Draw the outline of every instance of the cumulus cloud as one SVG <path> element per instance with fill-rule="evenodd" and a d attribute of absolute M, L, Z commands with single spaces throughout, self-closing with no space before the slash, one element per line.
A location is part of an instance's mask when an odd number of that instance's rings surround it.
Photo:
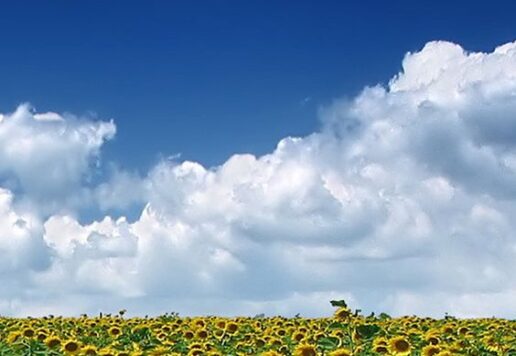
<path fill-rule="evenodd" d="M 83 184 L 88 175 L 91 175 L 91 169 L 104 142 L 114 136 L 116 129 L 113 122 L 97 122 L 85 119 L 80 119 L 70 115 L 60 115 L 56 113 L 37 113 L 28 105 L 20 105 L 14 113 L 0 116 L 0 177 L 6 186 L 20 193 L 28 202 L 39 205 L 39 210 L 55 211 L 61 205 L 69 203 L 76 206 L 84 202 L 87 197 L 87 192 L 83 188 Z"/>
<path fill-rule="evenodd" d="M 126 208 L 136 201 L 146 205 L 137 221 L 108 218 L 82 226 L 72 215 L 53 215 L 30 235 L 44 258 L 39 266 L 24 266 L 31 274 L 25 286 L 32 291 L 30 299 L 25 295 L 0 295 L 0 312 L 14 314 L 59 312 L 76 313 L 126 307 L 136 313 L 156 313 L 174 310 L 186 314 L 271 314 L 320 316 L 331 313 L 330 299 L 344 298 L 365 311 L 442 316 L 447 312 L 460 316 L 516 316 L 516 279 L 510 271 L 516 268 L 515 212 L 516 205 L 516 42 L 508 43 L 489 53 L 469 53 L 456 44 L 440 41 L 427 43 L 420 52 L 406 54 L 402 64 L 403 70 L 392 78 L 388 85 L 368 87 L 352 100 L 338 100 L 320 111 L 324 125 L 320 131 L 301 138 L 288 137 L 280 141 L 272 153 L 259 157 L 248 154 L 235 154 L 219 167 L 207 168 L 195 162 L 162 161 L 141 178 L 121 171 L 94 190 L 101 209 Z M 88 157 L 94 156 L 104 141 L 114 134 L 114 124 L 87 124 L 86 135 L 95 143 L 78 155 L 84 162 L 69 181 L 75 184 L 88 168 Z M 45 125 L 63 125 L 61 115 L 45 115 Z M 13 165 L 3 169 L 14 172 L 21 181 L 21 171 Z M 25 256 L 25 249 L 10 249 L 13 256 Z M 63 163 L 53 163 L 58 171 L 67 172 Z"/>

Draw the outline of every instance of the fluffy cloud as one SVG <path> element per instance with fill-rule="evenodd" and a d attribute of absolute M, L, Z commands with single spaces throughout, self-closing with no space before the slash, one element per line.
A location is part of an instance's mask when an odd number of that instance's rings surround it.
<path fill-rule="evenodd" d="M 330 299 L 344 298 L 366 311 L 442 316 L 447 312 L 460 316 L 516 316 L 516 278 L 509 272 L 516 269 L 515 215 L 516 209 L 516 42 L 500 46 L 490 53 L 468 53 L 455 43 L 429 42 L 421 51 L 405 55 L 402 72 L 393 77 L 388 86 L 367 87 L 354 100 L 340 100 L 320 111 L 324 125 L 320 131 L 303 138 L 284 138 L 272 153 L 259 157 L 247 154 L 233 155 L 220 167 L 208 168 L 194 162 L 162 161 L 142 178 L 120 171 L 94 191 L 101 209 L 126 208 L 137 201 L 146 205 L 137 221 L 108 218 L 82 226 L 72 215 L 54 215 L 27 236 L 31 236 L 30 250 L 47 257 L 37 266 L 21 264 L 30 276 L 25 282 L 30 295 L 0 295 L 0 312 L 13 314 L 58 312 L 75 313 L 126 307 L 136 313 L 156 313 L 175 310 L 185 314 L 284 314 L 324 315 L 331 312 Z M 88 168 L 88 158 L 95 155 L 104 140 L 115 132 L 112 124 L 86 124 L 93 143 L 78 154 L 83 160 L 76 178 L 65 178 L 76 185 Z M 48 162 L 66 177 L 65 159 L 60 163 Z M 26 256 L 28 249 L 10 247 L 12 256 Z M 6 165 L 22 182 L 22 169 Z M 9 202 L 1 219 L 11 216 Z"/>
<path fill-rule="evenodd" d="M 96 122 L 89 120 L 84 120 L 68 115 L 63 116 L 55 113 L 35 114 L 29 105 L 22 105 L 13 113 L 0 116 L 0 176 L 4 185 L 18 192 L 30 203 L 37 204 L 39 210 L 54 211 L 64 204 L 78 205 L 84 202 L 87 197 L 87 192 L 83 188 L 83 183 L 91 173 L 92 164 L 97 156 L 103 143 L 114 136 L 116 129 L 113 122 Z"/>

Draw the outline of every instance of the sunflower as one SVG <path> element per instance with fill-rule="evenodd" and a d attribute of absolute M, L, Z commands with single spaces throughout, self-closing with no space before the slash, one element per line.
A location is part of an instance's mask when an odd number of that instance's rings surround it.
<path fill-rule="evenodd" d="M 218 319 L 215 323 L 215 325 L 216 327 L 221 329 L 225 329 L 226 325 L 226 321 L 223 319 Z"/>
<path fill-rule="evenodd" d="M 226 326 L 226 330 L 227 332 L 232 334 L 236 332 L 238 329 L 238 324 L 234 322 L 229 322 Z"/>
<path fill-rule="evenodd" d="M 440 341 L 439 337 L 435 334 L 427 334 L 425 337 L 425 341 L 430 344 L 433 345 L 437 345 Z"/>
<path fill-rule="evenodd" d="M 468 333 L 469 329 L 467 326 L 463 326 L 458 329 L 458 334 L 461 335 L 466 335 L 464 334 Z"/>
<path fill-rule="evenodd" d="M 191 344 L 190 343 L 189 348 L 190 350 L 197 349 L 202 349 L 202 344 L 198 342 L 195 342 Z"/>
<path fill-rule="evenodd" d="M 263 352 L 259 355 L 262 356 L 282 356 L 282 354 L 274 350 L 269 350 L 264 352 Z"/>
<path fill-rule="evenodd" d="M 209 335 L 206 329 L 202 328 L 200 329 L 196 332 L 196 336 L 201 339 L 207 339 Z"/>
<path fill-rule="evenodd" d="M 35 335 L 35 333 L 34 329 L 33 329 L 29 327 L 30 328 L 25 328 L 22 332 L 22 334 L 24 337 L 31 338 Z"/>
<path fill-rule="evenodd" d="M 122 333 L 120 328 L 116 326 L 112 326 L 114 327 L 109 328 L 108 333 L 113 337 L 117 337 Z"/>
<path fill-rule="evenodd" d="M 450 334 L 454 333 L 454 330 L 453 325 L 445 325 L 441 327 L 441 332 L 444 334 Z"/>
<path fill-rule="evenodd" d="M 47 347 L 50 348 L 54 348 L 60 345 L 61 345 L 61 340 L 59 337 L 55 336 L 48 336 L 44 341 Z"/>
<path fill-rule="evenodd" d="M 149 355 L 156 356 L 169 355 L 170 353 L 170 352 L 169 348 L 162 346 L 158 346 L 151 350 L 150 349 Z"/>
<path fill-rule="evenodd" d="M 193 331 L 189 330 L 185 331 L 183 335 L 185 337 L 183 338 L 189 339 L 193 339 L 195 335 Z"/>
<path fill-rule="evenodd" d="M 164 342 L 168 337 L 166 333 L 162 332 L 161 332 L 157 334 L 156 337 L 160 342 Z"/>
<path fill-rule="evenodd" d="M 17 331 L 12 331 L 14 332 L 10 332 L 7 337 L 7 343 L 10 344 L 14 343 L 22 336 L 21 332 Z"/>
<path fill-rule="evenodd" d="M 502 351 L 502 347 L 493 336 L 487 336 L 483 338 L 482 341 L 486 349 L 493 352 L 497 352 Z"/>
<path fill-rule="evenodd" d="M 331 331 L 330 336 L 334 336 L 338 338 L 340 338 L 344 337 L 345 334 L 343 330 L 336 329 Z"/>
<path fill-rule="evenodd" d="M 351 315 L 351 311 L 349 308 L 345 307 L 341 307 L 335 311 L 334 316 L 335 319 L 343 320 L 348 319 Z"/>
<path fill-rule="evenodd" d="M 316 356 L 317 354 L 316 348 L 314 346 L 306 344 L 299 344 L 295 349 L 293 355 L 296 356 Z"/>
<path fill-rule="evenodd" d="M 395 355 L 409 355 L 410 353 L 411 346 L 408 340 L 403 336 L 398 336 L 389 340 L 389 348 L 391 352 Z"/>
<path fill-rule="evenodd" d="M 285 354 L 290 351 L 289 346 L 287 345 L 281 345 L 278 350 L 281 354 Z"/>
<path fill-rule="evenodd" d="M 346 348 L 340 348 L 333 351 L 328 354 L 330 356 L 350 356 L 352 355 L 352 351 L 350 349 Z"/>
<path fill-rule="evenodd" d="M 220 351 L 213 350 L 211 351 L 210 351 L 205 355 L 210 356 L 223 356 L 222 353 L 218 352 Z"/>
<path fill-rule="evenodd" d="M 447 350 L 446 350 L 439 352 L 438 356 L 454 356 L 454 354 Z"/>
<path fill-rule="evenodd" d="M 305 333 L 301 331 L 297 331 L 292 335 L 292 339 L 296 341 L 297 342 L 299 342 L 305 338 Z"/>
<path fill-rule="evenodd" d="M 116 356 L 116 351 L 108 347 L 109 348 L 105 348 L 101 350 L 100 350 L 98 354 L 101 356 Z"/>
<path fill-rule="evenodd" d="M 197 319 L 194 323 L 195 326 L 198 327 L 204 328 L 205 326 L 205 321 L 202 319 Z"/>
<path fill-rule="evenodd" d="M 421 355 L 424 356 L 431 356 L 439 354 L 441 350 L 438 346 L 432 345 L 428 345 L 424 347 L 423 347 Z"/>
<path fill-rule="evenodd" d="M 225 333 L 224 330 L 220 329 L 215 329 L 215 331 L 213 333 L 216 338 L 221 338 L 223 337 Z"/>
<path fill-rule="evenodd" d="M 172 331 L 172 327 L 169 325 L 164 325 L 164 327 L 163 325 L 161 329 L 162 331 L 162 332 L 166 333 L 170 333 Z"/>
<path fill-rule="evenodd" d="M 280 337 L 282 337 L 288 334 L 288 329 L 284 328 L 277 328 L 276 331 L 276 335 Z"/>
<path fill-rule="evenodd" d="M 377 353 L 385 354 L 388 353 L 388 349 L 387 346 L 383 345 L 378 345 L 373 347 L 373 350 Z"/>
<path fill-rule="evenodd" d="M 388 341 L 386 337 L 381 336 L 376 338 L 375 338 L 373 342 L 373 346 L 386 346 L 388 345 Z"/>
<path fill-rule="evenodd" d="M 318 331 L 314 336 L 315 340 L 318 340 L 324 337 L 326 337 L 326 333 L 322 331 Z"/>
<path fill-rule="evenodd" d="M 39 332 L 36 336 L 36 339 L 39 341 L 43 342 L 47 337 L 48 336 L 47 333 L 43 332 Z"/>
<path fill-rule="evenodd" d="M 81 354 L 88 356 L 94 356 L 98 354 L 98 348 L 93 345 L 86 345 L 88 346 L 84 346 L 81 350 Z"/>
<path fill-rule="evenodd" d="M 66 354 L 74 354 L 79 352 L 80 348 L 80 346 L 77 340 L 73 340 L 73 339 L 65 342 L 62 346 L 62 351 Z"/>
<path fill-rule="evenodd" d="M 274 347 L 278 347 L 282 346 L 282 342 L 279 338 L 275 337 L 271 337 L 270 339 L 269 337 L 268 343 Z"/>

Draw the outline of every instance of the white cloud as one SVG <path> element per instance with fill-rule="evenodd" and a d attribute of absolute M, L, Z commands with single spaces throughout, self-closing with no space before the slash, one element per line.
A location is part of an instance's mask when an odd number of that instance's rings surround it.
<path fill-rule="evenodd" d="M 21 105 L 15 112 L 2 116 L 0 123 L 0 177 L 7 181 L 11 188 L 19 191 L 28 202 L 38 205 L 39 210 L 55 211 L 64 204 L 77 205 L 84 201 L 87 194 L 81 185 L 88 174 L 90 174 L 93 161 L 98 155 L 102 144 L 113 137 L 116 130 L 113 122 L 96 122 L 79 119 L 70 115 L 63 116 L 55 113 L 35 114 L 28 105 Z"/>
<path fill-rule="evenodd" d="M 81 225 L 70 215 L 54 215 L 43 224 L 42 250 L 53 256 L 49 268 L 32 269 L 24 287 L 33 290 L 29 299 L 26 295 L 0 295 L 0 312 L 14 314 L 56 312 L 94 312 L 102 308 L 132 308 L 135 313 L 156 313 L 175 310 L 185 314 L 290 314 L 320 315 L 330 313 L 329 299 L 347 298 L 352 306 L 378 312 L 443 316 L 445 312 L 462 316 L 516 316 L 516 304 L 507 302 L 514 298 L 516 259 L 515 224 L 511 218 L 516 212 L 516 72 L 516 42 L 496 48 L 492 53 L 469 53 L 449 42 L 430 42 L 419 52 L 406 54 L 402 71 L 385 86 L 366 87 L 354 100 L 340 100 L 322 111 L 324 126 L 321 131 L 302 138 L 284 138 L 271 153 L 263 156 L 233 155 L 220 167 L 208 168 L 194 162 L 161 161 L 143 178 L 119 171 L 94 190 L 101 209 L 126 208 L 137 201 L 147 204 L 138 220 L 130 223 L 122 217 Z M 88 130 L 95 143 L 78 155 L 85 163 L 114 132 L 114 126 Z M 32 120 L 63 126 L 59 115 L 36 115 Z M 79 177 L 87 172 L 88 164 L 72 169 Z M 20 175 L 13 164 L 9 169 Z M 55 162 L 58 171 L 67 173 Z"/>

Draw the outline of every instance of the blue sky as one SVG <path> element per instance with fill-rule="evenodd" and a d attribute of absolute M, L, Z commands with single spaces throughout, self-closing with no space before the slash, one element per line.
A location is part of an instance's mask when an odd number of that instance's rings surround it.
<path fill-rule="evenodd" d="M 115 312 L 125 307 L 132 316 L 176 311 L 183 315 L 282 315 L 325 316 L 333 312 L 328 300 L 345 299 L 352 308 L 400 315 L 442 316 L 447 312 L 460 317 L 516 317 L 516 184 L 516 34 L 514 2 L 418 1 L 305 2 L 83 1 L 17 1 L 3 6 L 0 12 L 0 280 L 0 315 L 37 315 Z"/>
<path fill-rule="evenodd" d="M 318 128 L 317 108 L 343 96 L 354 96 L 366 85 L 385 83 L 399 68 L 403 53 L 420 49 L 427 41 L 439 39 L 457 42 L 469 50 L 489 51 L 499 44 L 512 40 L 514 29 L 512 18 L 516 5 L 511 1 L 500 1 L 488 6 L 481 2 L 459 1 L 419 1 L 416 6 L 412 1 L 327 1 L 266 2 L 246 1 L 172 1 L 111 1 L 107 2 L 65 1 L 21 1 L 4 4 L 0 16 L 0 39 L 2 46 L 0 73 L 3 85 L 0 106 L 4 112 L 13 110 L 20 103 L 29 102 L 39 111 L 71 112 L 75 114 L 95 113 L 102 119 L 114 118 L 119 123 L 116 139 L 104 147 L 103 158 L 128 168 L 145 171 L 161 157 L 181 153 L 183 158 L 195 160 L 209 166 L 221 164 L 235 151 L 263 154 L 272 150 L 279 139 L 289 135 L 306 135 Z"/>

